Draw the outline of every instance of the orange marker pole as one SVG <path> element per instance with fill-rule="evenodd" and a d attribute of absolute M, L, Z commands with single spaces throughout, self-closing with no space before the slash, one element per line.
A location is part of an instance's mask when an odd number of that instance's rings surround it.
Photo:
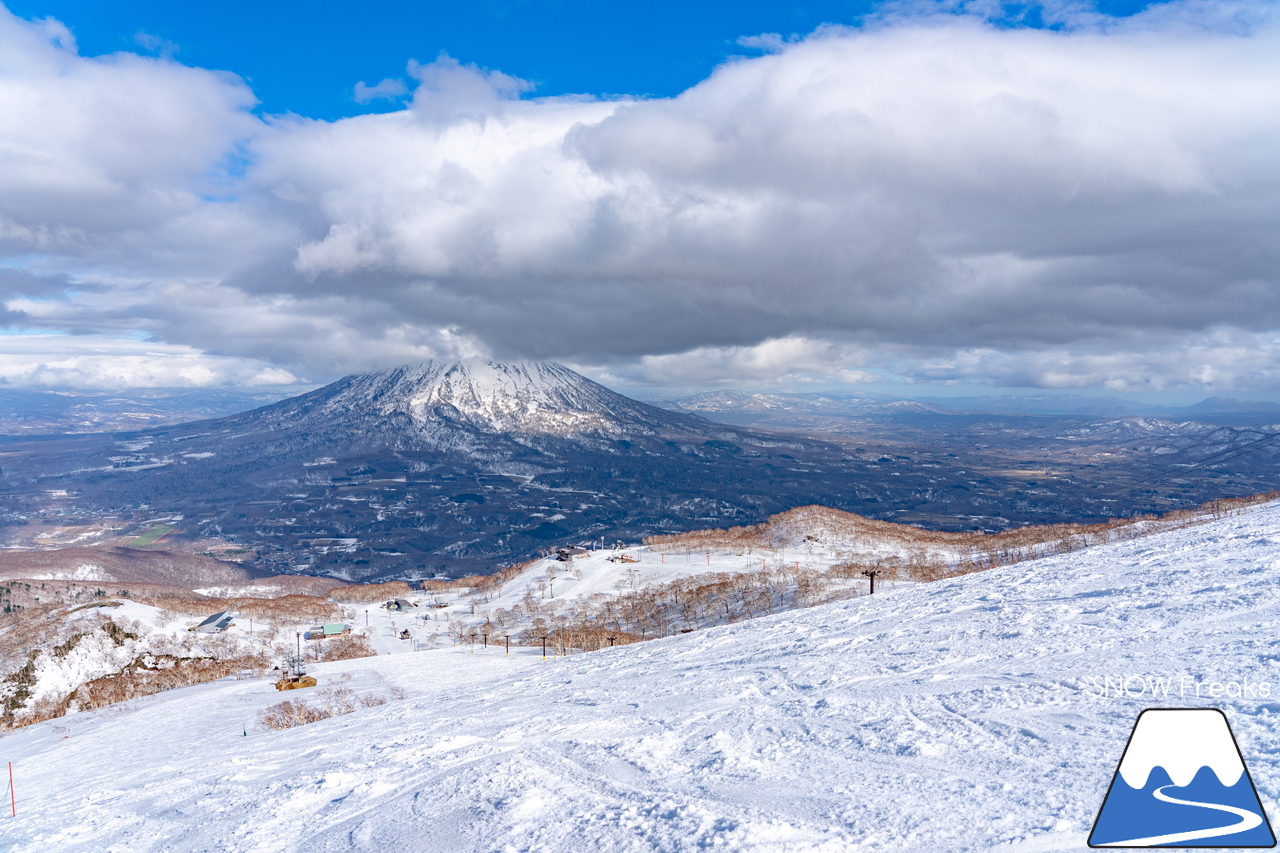
<path fill-rule="evenodd" d="M 13 779 L 12 762 L 8 762 L 11 802 L 12 816 L 16 818 L 16 795 L 14 789 Z"/>

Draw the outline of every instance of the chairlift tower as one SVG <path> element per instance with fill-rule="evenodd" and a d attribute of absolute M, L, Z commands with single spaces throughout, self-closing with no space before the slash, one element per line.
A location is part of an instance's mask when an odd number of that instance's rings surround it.
<path fill-rule="evenodd" d="M 303 660 L 301 656 L 297 654 L 288 654 L 285 658 L 285 663 L 288 670 L 295 676 L 300 676 L 305 675 L 303 667 Z"/>

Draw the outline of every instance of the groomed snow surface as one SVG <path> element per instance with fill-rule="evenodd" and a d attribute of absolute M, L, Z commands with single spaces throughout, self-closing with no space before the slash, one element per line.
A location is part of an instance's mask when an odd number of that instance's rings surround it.
<path fill-rule="evenodd" d="M 543 661 L 537 650 L 446 648 L 313 666 L 322 684 L 342 682 L 358 693 L 408 694 L 379 707 L 281 732 L 254 731 L 256 712 L 285 698 L 264 681 L 225 681 L 157 695 L 122 708 L 68 717 L 0 737 L 0 759 L 13 761 L 19 817 L 0 819 L 0 845 L 12 851 L 688 851 L 712 849 L 762 851 L 1081 851 L 1138 712 L 1147 706 L 1224 708 L 1273 824 L 1280 776 L 1280 507 L 1272 505 L 1204 525 L 935 583 L 626 647 Z M 1153 678 L 1167 679 L 1168 695 L 1151 696 Z"/>

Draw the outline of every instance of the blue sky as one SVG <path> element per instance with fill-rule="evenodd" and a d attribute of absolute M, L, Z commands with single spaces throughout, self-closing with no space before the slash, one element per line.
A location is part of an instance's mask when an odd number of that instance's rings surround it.
<path fill-rule="evenodd" d="M 119 51 L 147 52 L 138 36 L 155 51 L 172 50 L 182 64 L 233 71 L 249 80 L 264 112 L 296 114 L 329 120 L 366 112 L 398 109 L 398 101 L 355 102 L 354 84 L 403 77 L 408 59 L 430 62 L 442 51 L 461 61 L 500 71 L 536 83 L 535 95 L 674 96 L 702 80 L 728 57 L 759 54 L 737 43 L 740 37 L 769 33 L 804 37 L 823 24 L 857 25 L 876 4 L 866 0 L 783 3 L 772 0 L 737 0 L 733 2 L 585 2 L 581 0 L 351 3 L 328 0 L 232 0 L 215 3 L 179 3 L 156 0 L 17 0 L 8 4 L 11 11 L 25 18 L 55 17 L 71 28 L 84 55 L 99 55 Z M 1149 4 L 1133 0 L 1109 0 L 1098 7 L 1110 15 L 1131 15 Z M 1024 25 L 1038 22 L 1039 8 L 1010 5 L 1006 19 Z"/>
<path fill-rule="evenodd" d="M 1280 4 L 1272 0 L 1170 0 L 1166 3 L 1001 5 L 997 0 L 896 0 L 891 4 L 483 2 L 469 4 L 209 3 L 14 1 L 0 6 L 0 318 L 0 383 L 45 387 L 262 385 L 314 382 L 429 358 L 557 359 L 613 386 L 647 391 L 850 386 L 923 395 L 1007 390 L 1152 395 L 1159 400 L 1280 395 Z"/>

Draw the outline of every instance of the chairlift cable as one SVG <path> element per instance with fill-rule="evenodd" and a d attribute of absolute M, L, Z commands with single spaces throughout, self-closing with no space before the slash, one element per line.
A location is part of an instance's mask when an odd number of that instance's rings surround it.
<path fill-rule="evenodd" d="M 1195 463 L 1190 464 L 1179 471 L 1170 471 L 1162 475 L 1122 486 L 1102 493 L 1106 495 L 1131 490 L 1139 486 L 1155 484 L 1161 482 L 1179 474 L 1188 473 L 1203 467 L 1213 461 L 1224 462 L 1252 452 L 1280 439 L 1280 433 L 1272 433 L 1237 447 L 1232 447 L 1209 456 Z"/>

